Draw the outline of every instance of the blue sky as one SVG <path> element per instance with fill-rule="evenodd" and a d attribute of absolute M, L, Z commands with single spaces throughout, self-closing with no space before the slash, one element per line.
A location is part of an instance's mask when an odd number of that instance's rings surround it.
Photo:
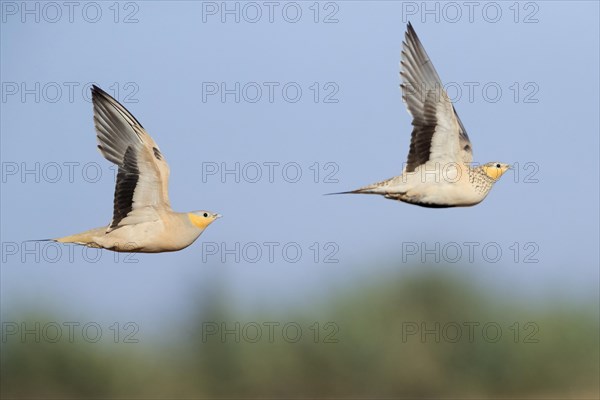
<path fill-rule="evenodd" d="M 599 45 L 598 2 L 481 3 L 472 13 L 459 2 L 459 12 L 428 2 L 434 13 L 426 13 L 421 2 L 334 2 L 318 4 L 318 16 L 313 2 L 277 3 L 269 22 L 269 8 L 259 1 L 253 8 L 229 1 L 241 14 L 223 14 L 222 2 L 119 2 L 118 13 L 112 2 L 80 3 L 74 10 L 45 8 L 43 3 L 28 2 L 32 14 L 23 11 L 21 2 L 3 2 L 1 31 L 2 281 L 2 312 L 25 306 L 55 308 L 77 318 L 137 318 L 149 324 L 185 311 L 203 288 L 222 284 L 232 296 L 233 307 L 278 307 L 282 304 L 300 305 L 361 281 L 426 266 L 420 262 L 423 250 L 439 247 L 442 260 L 453 259 L 457 247 L 463 254 L 446 268 L 466 273 L 486 288 L 519 297 L 592 298 L 598 295 Z M 224 214 L 192 247 L 177 253 L 135 256 L 133 264 L 112 253 L 82 253 L 82 248 L 45 248 L 47 253 L 23 254 L 22 240 L 60 236 L 107 224 L 111 217 L 115 170 L 97 153 L 88 88 L 92 81 L 120 99 L 158 142 L 171 167 L 170 198 L 176 211 L 206 209 Z M 398 88 L 400 51 L 407 20 L 412 22 L 444 83 L 472 140 L 475 162 L 501 161 L 517 165 L 518 174 L 506 174 L 483 203 L 473 208 L 438 210 L 420 208 L 369 196 L 321 196 L 329 192 L 348 190 L 399 174 L 407 156 L 411 125 Z M 240 263 L 224 251 L 238 244 Z M 466 243 L 476 243 L 473 262 L 468 261 Z M 499 261 L 482 249 L 502 250 Z M 220 170 L 235 169 L 238 162 L 240 178 Z M 265 243 L 275 243 L 272 263 Z M 303 252 L 298 261 L 283 249 Z M 21 172 L 37 168 L 39 177 Z M 258 165 L 262 177 L 255 180 Z"/>

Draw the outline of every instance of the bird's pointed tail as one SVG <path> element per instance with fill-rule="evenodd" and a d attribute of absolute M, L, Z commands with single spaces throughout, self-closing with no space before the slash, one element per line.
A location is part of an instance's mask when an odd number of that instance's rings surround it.
<path fill-rule="evenodd" d="M 353 194 L 374 194 L 374 192 L 370 192 L 364 189 L 364 188 L 360 188 L 362 189 L 358 189 L 349 191 L 337 192 L 327 193 L 323 194 L 327 196 L 332 195 Z"/>
<path fill-rule="evenodd" d="M 71 243 L 88 246 L 96 244 L 96 238 L 105 234 L 106 230 L 106 227 L 100 227 L 83 232 L 72 235 L 56 238 L 45 239 L 31 240 L 26 241 L 28 242 L 51 241 L 61 243 Z"/>
<path fill-rule="evenodd" d="M 366 186 L 354 190 L 348 191 L 328 193 L 324 195 L 329 195 L 352 194 L 385 194 L 386 190 L 384 185 L 385 181 Z"/>

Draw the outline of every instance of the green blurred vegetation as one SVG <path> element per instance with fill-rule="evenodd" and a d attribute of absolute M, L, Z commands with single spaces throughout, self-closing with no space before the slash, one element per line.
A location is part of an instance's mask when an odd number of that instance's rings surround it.
<path fill-rule="evenodd" d="M 523 397 L 550 398 L 599 398 L 599 324 L 597 307 L 561 303 L 525 306 L 519 301 L 483 293 L 460 277 L 437 272 L 404 274 L 346 289 L 330 301 L 317 302 L 284 315 L 261 313 L 247 315 L 228 309 L 226 296 L 216 294 L 202 298 L 197 317 L 170 344 L 158 346 L 141 341 L 137 344 L 69 342 L 64 340 L 54 343 L 22 343 L 11 337 L 2 345 L 1 364 L 1 393 L 3 397 L 110 398 L 305 397 L 406 397 L 502 398 Z M 244 338 L 255 338 L 255 329 L 242 332 L 238 343 L 233 335 L 207 334 L 207 323 L 213 328 L 225 322 L 231 330 L 238 320 L 242 328 L 252 321 L 263 327 L 262 336 L 255 344 Z M 280 328 L 287 322 L 295 322 L 303 329 L 301 337 L 295 344 L 283 337 Z M 440 341 L 433 335 L 407 334 L 406 329 L 426 323 L 431 330 L 437 321 L 440 325 Z M 484 337 L 481 327 L 490 322 L 502 327 L 502 335 L 494 342 L 495 330 Z M 264 322 L 279 322 L 271 342 Z M 462 335 L 456 343 L 450 342 L 457 336 L 448 323 L 463 326 Z M 478 323 L 471 341 L 465 322 Z M 27 318 L 31 321 L 52 321 L 49 315 Z M 510 329 L 519 323 L 518 336 Z"/>

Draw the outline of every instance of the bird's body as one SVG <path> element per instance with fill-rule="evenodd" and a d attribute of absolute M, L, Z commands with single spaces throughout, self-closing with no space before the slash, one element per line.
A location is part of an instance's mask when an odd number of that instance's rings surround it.
<path fill-rule="evenodd" d="M 209 225 L 221 215 L 206 211 L 199 211 L 184 213 L 175 212 L 171 209 L 168 194 L 169 167 L 158 146 L 141 125 L 123 106 L 95 85 L 92 89 L 92 98 L 94 106 L 94 120 L 99 144 L 98 148 L 104 157 L 119 166 L 115 191 L 113 218 L 109 225 L 80 233 L 52 240 L 63 243 L 70 243 L 122 252 L 143 252 L 154 253 L 180 250 L 192 244 Z"/>
<path fill-rule="evenodd" d="M 474 167 L 461 163 L 443 165 L 438 163 L 428 163 L 411 172 L 406 172 L 399 176 L 361 188 L 349 193 L 377 194 L 382 195 L 386 198 L 431 208 L 441 208 L 476 205 L 484 199 L 492 188 L 495 179 L 486 172 L 487 168 L 494 170 L 496 166 L 484 166 Z"/>
<path fill-rule="evenodd" d="M 407 108 L 413 119 L 413 130 L 408 158 L 401 175 L 345 193 L 370 194 L 382 195 L 387 198 L 425 207 L 440 208 L 463 206 L 472 206 L 479 203 L 487 196 L 493 185 L 509 167 L 507 164 L 495 162 L 478 166 L 472 165 L 472 146 L 464 127 L 444 89 L 441 81 L 414 30 L 409 22 L 403 46 L 401 66 L 402 92 Z"/>
<path fill-rule="evenodd" d="M 107 232 L 107 226 L 89 230 L 78 234 L 56 239 L 56 242 L 81 244 L 90 247 L 102 248 L 119 252 L 137 252 L 152 253 L 176 251 L 186 248 L 194 242 L 201 234 L 208 224 L 200 226 L 191 219 L 198 216 L 191 217 L 186 213 L 178 213 L 166 210 L 157 215 L 157 220 L 128 225 Z"/>

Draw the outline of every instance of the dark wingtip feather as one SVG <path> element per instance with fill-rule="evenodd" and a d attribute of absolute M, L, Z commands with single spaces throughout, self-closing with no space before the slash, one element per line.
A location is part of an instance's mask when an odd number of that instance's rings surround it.
<path fill-rule="evenodd" d="M 107 93 L 105 91 L 95 84 L 93 84 L 91 90 L 92 96 L 103 95 L 107 95 Z"/>
<path fill-rule="evenodd" d="M 416 33 L 410 21 L 407 24 L 407 31 L 406 33 L 408 37 L 409 33 L 411 35 L 415 35 L 416 37 Z"/>
<path fill-rule="evenodd" d="M 110 101 L 114 101 L 118 103 L 116 99 L 115 99 L 109 94 L 97 85 L 93 84 L 91 90 L 92 95 L 92 99 L 93 101 L 97 99 L 102 98 L 106 99 Z"/>
<path fill-rule="evenodd" d="M 93 84 L 91 89 L 92 97 L 92 102 L 95 110 L 100 104 L 102 99 L 109 103 L 109 106 L 102 106 L 108 108 L 105 112 L 112 112 L 111 109 L 117 108 L 117 109 L 121 108 L 123 112 L 129 116 L 133 121 L 143 129 L 143 125 L 139 122 L 131 112 L 117 100 L 115 98 L 95 84 Z M 96 118 L 96 115 L 93 117 Z"/>

